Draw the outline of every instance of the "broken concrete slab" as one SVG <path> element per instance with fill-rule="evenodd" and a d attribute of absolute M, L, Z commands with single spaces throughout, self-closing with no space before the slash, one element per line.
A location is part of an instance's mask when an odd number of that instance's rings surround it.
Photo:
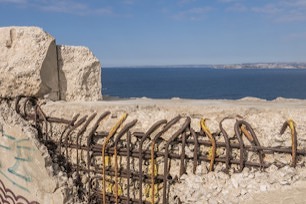
<path fill-rule="evenodd" d="M 60 90 L 61 100 L 72 101 L 97 101 L 102 99 L 102 95 L 101 90 L 102 90 L 101 75 L 101 65 L 99 61 L 88 48 L 79 46 L 65 46 L 61 45 L 57 46 L 58 60 L 59 69 L 60 77 Z"/>
<path fill-rule="evenodd" d="M 44 97 L 53 100 L 58 100 L 59 98 L 58 78 L 56 46 L 54 37 L 37 27 L 4 27 L 0 29 L 0 69 L 1 73 L 0 78 L 0 84 L 1 88 L 0 93 L 0 98 L 12 98 L 19 95 L 34 96 L 42 98 Z"/>

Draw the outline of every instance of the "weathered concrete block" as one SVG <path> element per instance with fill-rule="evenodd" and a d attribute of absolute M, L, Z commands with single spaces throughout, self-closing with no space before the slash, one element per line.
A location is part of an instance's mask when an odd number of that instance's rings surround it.
<path fill-rule="evenodd" d="M 59 98 L 58 77 L 56 49 L 55 39 L 40 28 L 34 27 L 4 27 L 0 29 L 0 88 L 0 98 L 9 98 L 21 95 L 43 97 L 53 100 L 57 100 Z"/>
<path fill-rule="evenodd" d="M 65 190 L 65 183 L 60 185 L 59 180 L 61 176 L 52 173 L 60 171 L 55 169 L 50 156 L 46 147 L 37 140 L 37 132 L 25 121 L 19 116 L 8 106 L 0 100 L 0 139 L 0 203 L 19 203 L 25 204 L 62 203 L 69 198 L 61 192 Z"/>
<path fill-rule="evenodd" d="M 76 46 L 65 46 L 61 45 L 57 46 L 58 60 L 60 83 L 60 99 L 68 101 L 94 101 L 101 100 L 102 96 L 101 89 L 102 91 L 101 76 L 101 65 L 99 61 L 88 48 L 84 47 Z"/>

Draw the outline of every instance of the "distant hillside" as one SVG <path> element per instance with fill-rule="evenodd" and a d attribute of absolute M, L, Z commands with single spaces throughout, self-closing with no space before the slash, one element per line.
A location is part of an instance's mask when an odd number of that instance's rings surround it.
<path fill-rule="evenodd" d="M 173 65 L 133 65 L 125 66 L 127 65 L 121 66 L 113 66 L 103 67 L 106 68 L 205 68 L 226 69 L 306 69 L 306 63 L 243 63 L 239 64 L 193 64 Z"/>
<path fill-rule="evenodd" d="M 236 69 L 240 69 L 244 68 L 251 69 L 255 68 L 258 69 L 273 69 L 277 68 L 292 69 L 306 69 L 306 63 L 243 63 L 241 64 L 233 64 L 227 65 L 229 64 L 219 65 L 212 65 L 213 68 L 221 68 Z"/>

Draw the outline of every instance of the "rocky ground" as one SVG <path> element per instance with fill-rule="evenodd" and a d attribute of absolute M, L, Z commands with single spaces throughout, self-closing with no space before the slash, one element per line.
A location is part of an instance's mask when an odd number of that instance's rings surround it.
<path fill-rule="evenodd" d="M 128 113 L 127 123 L 135 119 L 139 120 L 132 131 L 140 131 L 145 132 L 156 121 L 162 119 L 169 120 L 178 115 L 191 118 L 191 125 L 196 131 L 200 131 L 199 118 L 208 118 L 207 123 L 212 132 L 219 132 L 219 123 L 224 117 L 231 116 L 235 117 L 238 115 L 251 124 L 262 146 L 291 146 L 290 133 L 288 129 L 283 136 L 279 134 L 280 128 L 286 120 L 291 119 L 295 121 L 298 135 L 298 149 L 304 149 L 306 140 L 306 120 L 304 108 L 306 104 L 305 100 L 279 99 L 272 101 L 268 101 L 252 98 L 246 98 L 238 101 L 224 100 L 185 100 L 181 99 L 163 100 L 142 99 L 119 100 L 92 102 L 53 102 L 49 101 L 45 104 L 40 101 L 43 110 L 47 116 L 54 116 L 69 119 L 79 113 L 83 115 L 100 114 L 106 111 L 111 111 L 111 117 L 98 127 L 100 131 L 109 131 L 122 113 Z M 238 166 L 233 165 L 228 173 L 224 173 L 225 164 L 217 163 L 213 172 L 209 172 L 209 162 L 198 164 L 195 175 L 189 167 L 186 173 L 170 186 L 169 203 L 175 203 L 179 198 L 182 203 L 303 203 L 306 191 L 306 173 L 305 160 L 304 156 L 298 156 L 297 168 L 291 167 L 291 154 L 272 154 L 265 157 L 265 162 L 276 163 L 266 169 L 250 168 L 246 167 L 241 173 L 237 173 Z M 78 188 L 75 184 L 75 177 L 68 178 L 63 167 L 57 164 L 55 156 L 51 159 L 44 146 L 38 142 L 35 130 L 15 113 L 14 101 L 2 100 L 0 122 L 20 126 L 26 132 L 31 132 L 32 139 L 45 157 L 46 167 L 52 179 L 56 180 L 57 187 L 64 196 L 64 203 L 79 203 L 77 196 Z M 235 120 L 224 121 L 223 126 L 230 136 L 234 135 L 233 127 Z M 54 127 L 52 137 L 59 137 L 63 127 Z M 170 131 L 170 136 L 183 123 L 181 122 Z M 248 158 L 256 160 L 257 155 L 250 154 Z M 224 153 L 222 149 L 216 152 L 221 157 Z M 193 151 L 187 147 L 186 154 Z M 217 137 L 218 141 L 223 141 L 221 137 Z M 172 171 L 177 171 L 176 167 L 172 167 Z M 90 126 L 87 131 L 91 130 Z"/>
<path fill-rule="evenodd" d="M 179 114 L 184 117 L 190 116 L 192 120 L 192 126 L 196 131 L 200 131 L 199 120 L 203 117 L 208 118 L 207 124 L 212 132 L 218 132 L 219 128 L 218 124 L 224 117 L 240 115 L 242 118 L 250 123 L 254 129 L 262 146 L 291 146 L 290 132 L 287 130 L 284 135 L 280 135 L 279 131 L 285 121 L 291 119 L 295 121 L 298 134 L 298 149 L 304 149 L 306 140 L 306 125 L 305 109 L 306 101 L 302 100 L 284 99 L 280 98 L 273 101 L 268 101 L 252 98 L 247 98 L 236 101 L 226 100 L 184 100 L 180 99 L 164 100 L 154 100 L 143 98 L 139 99 L 93 102 L 79 103 L 49 102 L 41 107 L 48 115 L 66 118 L 71 118 L 78 113 L 82 115 L 89 114 L 94 112 L 101 113 L 108 110 L 116 117 L 126 111 L 129 115 L 126 123 L 134 119 L 139 119 L 133 131 L 146 131 L 156 121 L 162 119 L 167 119 L 169 120 Z M 214 172 L 208 172 L 209 164 L 202 164 L 197 167 L 196 175 L 190 170 L 180 178 L 178 182 L 171 186 L 170 195 L 170 202 L 173 204 L 178 197 L 183 203 L 281 203 L 287 201 L 290 203 L 303 203 L 303 192 L 306 192 L 306 188 L 301 187 L 306 181 L 305 157 L 298 156 L 298 163 L 296 168 L 290 167 L 291 159 L 291 155 L 275 154 L 266 156 L 265 161 L 285 165 L 281 168 L 273 165 L 266 169 L 262 170 L 251 168 L 245 168 L 242 173 L 235 173 L 235 166 L 230 170 L 229 174 L 223 173 L 224 165 L 220 164 L 216 165 Z M 235 120 L 223 123 L 230 136 L 234 134 L 233 128 Z M 108 130 L 112 121 L 100 126 L 104 130 Z M 296 194 L 291 194 L 293 190 Z"/>

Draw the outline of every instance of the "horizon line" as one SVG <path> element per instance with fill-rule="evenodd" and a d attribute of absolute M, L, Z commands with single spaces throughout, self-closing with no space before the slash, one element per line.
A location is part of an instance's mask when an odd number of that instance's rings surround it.
<path fill-rule="evenodd" d="M 291 65 L 295 64 L 296 65 L 306 65 L 306 61 L 304 62 L 252 62 L 234 63 L 225 63 L 215 64 L 217 63 L 211 64 L 155 64 L 131 65 L 106 65 L 104 66 L 102 65 L 103 68 L 134 68 L 153 67 L 183 67 L 187 66 L 196 67 L 204 67 L 208 68 L 214 66 L 225 66 L 244 65 L 248 65 L 271 64 L 281 64 L 285 65 L 286 64 Z"/>

